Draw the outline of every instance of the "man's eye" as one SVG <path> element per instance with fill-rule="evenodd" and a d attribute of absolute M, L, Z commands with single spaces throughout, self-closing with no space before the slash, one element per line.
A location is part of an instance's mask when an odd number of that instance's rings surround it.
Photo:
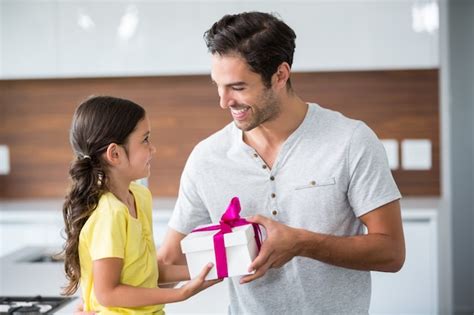
<path fill-rule="evenodd" d="M 235 91 L 241 91 L 245 89 L 242 87 L 233 87 L 232 89 Z"/>

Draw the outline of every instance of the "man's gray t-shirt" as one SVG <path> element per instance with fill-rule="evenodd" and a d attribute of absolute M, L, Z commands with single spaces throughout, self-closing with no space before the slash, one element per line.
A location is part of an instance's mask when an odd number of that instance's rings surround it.
<path fill-rule="evenodd" d="M 190 155 L 182 175 L 178 199 L 169 226 L 176 231 L 187 234 L 198 225 L 212 222 L 217 223 L 233 196 L 239 197 L 242 207 L 241 216 L 264 215 L 289 226 L 319 233 L 343 236 L 364 234 L 364 226 L 358 218 L 366 213 L 401 197 L 390 171 L 383 146 L 371 129 L 361 121 L 350 119 L 337 112 L 325 109 L 316 104 L 309 104 L 304 120 L 282 146 L 271 170 L 253 149 L 242 141 L 242 132 L 232 123 L 198 144 Z M 239 284 L 239 277 L 231 278 L 229 282 L 231 303 L 229 308 L 231 314 L 263 314 L 294 313 L 303 314 L 368 313 L 371 292 L 370 273 L 338 267 L 305 257 L 295 257 L 281 268 L 268 270 L 264 277 L 243 285 Z"/>

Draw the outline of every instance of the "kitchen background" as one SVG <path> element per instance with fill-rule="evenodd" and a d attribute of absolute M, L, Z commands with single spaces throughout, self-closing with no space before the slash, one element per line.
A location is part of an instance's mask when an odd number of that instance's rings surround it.
<path fill-rule="evenodd" d="M 130 98 L 145 106 L 150 115 L 154 142 L 158 147 L 148 184 L 154 195 L 155 239 L 159 247 L 176 197 L 180 173 L 188 155 L 197 142 L 229 122 L 229 114 L 219 109 L 217 94 L 209 78 L 210 61 L 201 34 L 224 14 L 253 10 L 277 12 L 297 33 L 293 85 L 303 98 L 366 121 L 383 140 L 394 176 L 403 194 L 402 206 L 408 258 L 402 271 L 396 274 L 373 273 L 372 313 L 469 314 L 474 313 L 474 164 L 474 0 L 434 0 L 256 1 L 140 0 L 136 1 L 0 0 L 0 295 L 58 295 L 63 281 L 61 263 L 48 258 L 61 247 L 61 199 L 68 189 L 67 171 L 71 155 L 67 134 L 73 110 L 79 102 L 91 94 L 108 94 Z M 223 283 L 184 303 L 166 306 L 169 314 L 224 313 L 228 297 Z"/>

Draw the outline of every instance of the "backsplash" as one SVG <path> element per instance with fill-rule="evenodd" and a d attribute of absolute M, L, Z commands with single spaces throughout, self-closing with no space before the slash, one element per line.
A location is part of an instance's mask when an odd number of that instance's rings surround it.
<path fill-rule="evenodd" d="M 132 99 L 146 108 L 150 119 L 152 130 L 152 139 L 157 149 L 152 165 L 152 174 L 147 183 L 155 197 L 173 197 L 177 195 L 180 176 L 186 160 L 192 149 L 198 142 L 230 122 L 230 114 L 219 108 L 217 91 L 207 75 L 185 76 L 133 77 L 113 78 L 14 80 L 0 80 L 0 144 L 8 147 L 10 165 L 8 175 L 0 175 L 0 199 L 61 198 L 66 194 L 68 185 L 68 169 L 72 154 L 68 141 L 68 133 L 74 109 L 83 100 L 91 95 L 111 95 Z M 363 120 L 375 131 L 380 139 L 389 140 L 392 149 L 388 148 L 392 163 L 397 162 L 392 171 L 403 196 L 440 196 L 440 162 L 438 69 L 423 70 L 403 70 L 294 73 L 291 78 L 296 91 L 305 101 L 317 103 L 324 107 L 340 111 L 349 117 Z M 407 151 L 406 140 L 413 145 Z"/>

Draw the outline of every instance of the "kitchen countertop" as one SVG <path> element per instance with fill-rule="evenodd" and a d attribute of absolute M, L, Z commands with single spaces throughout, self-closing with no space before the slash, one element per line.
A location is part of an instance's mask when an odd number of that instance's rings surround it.
<path fill-rule="evenodd" d="M 37 222 L 54 223 L 53 222 L 62 224 L 62 199 L 32 199 L 30 200 L 0 200 L 0 224 L 11 223 L 21 223 L 34 221 Z M 402 218 L 416 218 L 420 216 L 425 216 L 428 212 L 432 215 L 436 215 L 438 210 L 443 208 L 443 200 L 438 197 L 407 197 L 401 199 Z M 153 220 L 155 225 L 158 224 L 166 226 L 172 213 L 177 198 L 153 198 Z"/>
<path fill-rule="evenodd" d="M 24 211 L 35 210 L 33 211 L 42 210 L 49 211 L 54 210 L 61 211 L 62 207 L 63 199 L 51 198 L 47 199 L 0 199 L 0 213 L 3 211 Z M 401 199 L 401 204 L 403 209 L 417 210 L 418 209 L 438 209 L 442 203 L 442 199 L 439 197 L 405 197 Z M 174 197 L 157 197 L 153 199 L 153 204 L 154 216 L 156 214 L 161 216 L 170 214 L 174 207 L 176 200 Z"/>
<path fill-rule="evenodd" d="M 13 211 L 17 212 L 28 211 L 44 211 L 52 213 L 62 212 L 63 199 L 23 199 L 19 200 L 15 199 L 1 200 L 0 198 L 0 214 Z M 177 198 L 153 198 L 153 208 L 154 216 L 165 217 L 169 217 L 174 207 Z"/>
<path fill-rule="evenodd" d="M 53 262 L 33 263 L 27 261 L 46 253 L 57 253 L 57 249 L 41 247 L 27 247 L 0 258 L 0 274 L 1 278 L 0 289 L 0 296 L 35 296 L 39 295 L 57 297 L 61 295 L 61 287 L 65 285 L 65 280 L 62 263 Z M 77 304 L 78 293 L 72 297 L 74 298 L 55 314 L 72 314 Z"/>

